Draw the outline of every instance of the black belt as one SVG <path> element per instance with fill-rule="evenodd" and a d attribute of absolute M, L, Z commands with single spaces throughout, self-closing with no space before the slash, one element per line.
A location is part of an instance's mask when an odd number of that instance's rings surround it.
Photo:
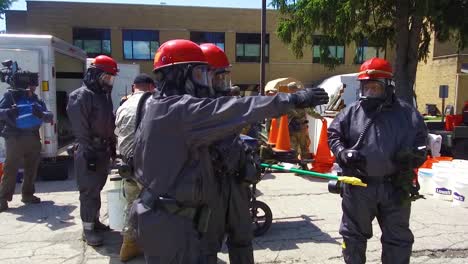
<path fill-rule="evenodd" d="M 211 217 L 211 210 L 206 206 L 193 207 L 189 206 L 180 205 L 175 199 L 155 196 L 146 188 L 141 191 L 140 196 L 141 202 L 144 206 L 153 210 L 163 210 L 168 213 L 171 214 L 187 218 L 193 222 L 194 228 L 198 231 L 200 235 L 207 232 L 208 228 L 209 221 Z"/>
<path fill-rule="evenodd" d="M 386 182 L 391 182 L 394 175 L 389 175 L 385 176 L 362 176 L 358 177 L 362 180 L 363 183 L 374 183 L 378 184 Z"/>
<path fill-rule="evenodd" d="M 93 143 L 105 145 L 106 144 L 110 144 L 111 142 L 111 140 L 106 138 L 98 137 L 92 137 L 91 140 Z"/>
<path fill-rule="evenodd" d="M 198 208 L 194 207 L 190 207 L 182 206 L 174 199 L 170 198 L 158 197 L 154 196 L 151 192 L 144 188 L 140 195 L 140 199 L 143 205 L 148 208 L 155 210 L 163 210 L 171 214 L 182 216 L 188 218 L 192 220 L 194 219 L 197 213 Z"/>

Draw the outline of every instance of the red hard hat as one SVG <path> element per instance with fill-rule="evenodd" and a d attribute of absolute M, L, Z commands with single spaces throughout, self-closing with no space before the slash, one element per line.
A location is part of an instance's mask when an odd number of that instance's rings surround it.
<path fill-rule="evenodd" d="M 191 41 L 182 39 L 177 39 L 168 41 L 161 45 L 157 51 L 154 58 L 153 69 L 153 73 L 164 67 L 170 66 L 175 64 L 190 63 L 198 63 L 207 64 L 207 61 L 200 47 L 195 43 Z"/>
<path fill-rule="evenodd" d="M 226 68 L 230 66 L 229 60 L 228 59 L 224 51 L 220 48 L 214 44 L 210 43 L 204 43 L 206 44 L 201 44 L 200 47 L 202 50 L 210 66 L 216 68 Z"/>
<path fill-rule="evenodd" d="M 102 70 L 107 73 L 112 75 L 116 75 L 117 74 L 119 70 L 117 66 L 117 62 L 115 60 L 108 56 L 104 55 L 100 55 L 96 57 L 95 57 L 91 64 L 91 66 Z"/>
<path fill-rule="evenodd" d="M 366 61 L 361 65 L 360 70 L 358 77 L 358 80 L 381 79 L 392 79 L 393 75 L 392 67 L 388 61 L 383 59 L 374 57 Z"/>

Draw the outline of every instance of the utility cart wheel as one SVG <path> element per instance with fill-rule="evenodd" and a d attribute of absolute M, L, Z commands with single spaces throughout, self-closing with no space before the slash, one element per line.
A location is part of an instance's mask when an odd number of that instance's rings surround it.
<path fill-rule="evenodd" d="M 255 237 L 261 236 L 267 232 L 271 226 L 272 222 L 272 212 L 270 208 L 266 203 L 256 200 L 251 202 L 251 211 L 253 223 L 253 233 Z"/>

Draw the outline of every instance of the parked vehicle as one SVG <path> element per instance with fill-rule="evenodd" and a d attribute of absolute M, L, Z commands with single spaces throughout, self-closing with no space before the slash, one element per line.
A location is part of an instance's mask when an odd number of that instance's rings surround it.
<path fill-rule="evenodd" d="M 45 102 L 47 107 L 54 115 L 54 122 L 50 124 L 46 123 L 42 125 L 40 132 L 42 144 L 41 161 L 38 177 L 44 179 L 66 179 L 68 175 L 67 169 L 69 160 L 66 155 L 66 147 L 74 140 L 66 111 L 67 99 L 70 93 L 81 86 L 83 77 L 87 64 L 87 56 L 85 52 L 69 43 L 50 35 L 6 34 L 0 34 L 0 61 L 9 60 L 16 61 L 19 67 L 23 70 L 39 73 L 39 86 L 35 93 Z M 119 64 L 120 72 L 116 79 L 112 95 L 114 110 L 119 106 L 119 102 L 121 97 L 131 92 L 131 86 L 134 77 L 139 74 L 140 69 L 139 65 Z M 4 139 L 0 137 L 0 159 L 5 157 Z M 3 95 L 8 87 L 7 83 L 0 83 L 0 95 Z"/>

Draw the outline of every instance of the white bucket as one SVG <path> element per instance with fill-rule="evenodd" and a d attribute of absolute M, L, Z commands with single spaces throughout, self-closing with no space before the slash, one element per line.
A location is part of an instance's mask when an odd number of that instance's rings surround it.
<path fill-rule="evenodd" d="M 434 193 L 434 197 L 439 199 L 448 201 L 452 201 L 452 185 L 451 179 L 455 176 L 452 168 L 452 164 L 449 162 L 437 162 L 439 163 L 434 163 L 432 167 L 433 169 Z"/>
<path fill-rule="evenodd" d="M 108 178 L 110 186 L 110 189 L 121 189 L 122 187 L 122 179 L 120 175 L 116 174 L 110 174 Z"/>
<path fill-rule="evenodd" d="M 433 174 L 433 170 L 431 169 L 426 168 L 422 168 L 418 170 L 418 181 L 420 185 L 420 193 L 424 195 L 433 195 L 434 193 L 435 185 L 434 187 Z"/>
<path fill-rule="evenodd" d="M 456 159 L 452 161 L 454 168 L 461 169 L 467 171 L 468 171 L 468 160 Z"/>
<path fill-rule="evenodd" d="M 107 191 L 108 211 L 109 221 L 109 225 L 111 229 L 121 231 L 124 226 L 124 213 L 125 207 L 127 203 L 125 198 L 123 197 L 121 189 L 113 189 Z"/>
<path fill-rule="evenodd" d="M 468 177 L 466 176 L 461 176 L 455 180 L 453 186 L 453 200 L 452 204 L 453 206 L 457 206 L 468 207 L 468 201 L 466 200 L 468 197 Z M 461 173 L 464 171 L 460 171 Z"/>

